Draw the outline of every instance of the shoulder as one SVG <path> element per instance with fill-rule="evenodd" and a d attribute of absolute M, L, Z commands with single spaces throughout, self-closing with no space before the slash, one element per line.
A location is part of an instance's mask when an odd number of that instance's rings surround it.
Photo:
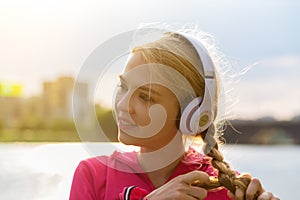
<path fill-rule="evenodd" d="M 99 156 L 90 158 L 80 161 L 80 162 L 77 167 L 76 171 L 80 171 L 85 173 L 90 172 L 88 173 L 95 174 L 102 173 L 108 169 L 106 168 L 118 169 L 118 166 L 132 166 L 136 164 L 137 163 L 136 156 L 136 152 L 127 152 L 123 153 L 116 151 L 111 155 L 109 156 Z"/>
<path fill-rule="evenodd" d="M 81 161 L 78 165 L 74 173 L 72 183 L 70 194 L 70 199 L 74 200 L 85 199 L 95 199 L 99 196 L 98 195 L 97 191 L 102 191 L 101 187 L 102 188 L 104 188 L 105 180 L 106 176 L 104 175 L 106 172 L 105 165 L 100 162 L 99 162 L 98 158 L 94 157 L 96 158 L 91 158 L 84 160 Z M 106 160 L 107 158 L 105 157 L 100 158 Z"/>
<path fill-rule="evenodd" d="M 80 163 L 78 165 L 79 168 L 88 169 L 92 170 L 92 169 L 106 166 L 106 165 L 110 158 L 110 156 L 96 156 L 98 157 L 94 157 L 88 158 L 84 160 L 80 161 Z"/>
<path fill-rule="evenodd" d="M 81 161 L 80 162 L 77 167 L 74 174 L 73 181 L 77 179 L 79 180 L 93 183 L 95 179 L 101 178 L 106 171 L 107 165 L 105 164 L 109 158 L 108 156 L 98 156 L 100 157 L 95 157 L 86 159 Z"/>
<path fill-rule="evenodd" d="M 117 170 L 119 166 L 124 166 L 128 165 L 127 161 L 134 163 L 134 158 L 136 154 L 134 152 L 126 153 L 115 152 L 109 156 L 101 156 L 89 158 L 81 161 L 78 165 L 74 173 L 72 183 L 70 194 L 70 199 L 74 200 L 85 199 L 104 199 L 106 192 L 106 185 L 109 177 L 117 177 L 122 172 Z"/>

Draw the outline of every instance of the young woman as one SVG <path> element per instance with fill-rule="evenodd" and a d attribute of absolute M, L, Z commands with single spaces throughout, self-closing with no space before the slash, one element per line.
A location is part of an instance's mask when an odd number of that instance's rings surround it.
<path fill-rule="evenodd" d="M 118 135 L 121 143 L 140 147 L 139 152 L 114 153 L 110 156 L 99 156 L 82 161 L 77 168 L 74 175 L 70 196 L 71 200 L 83 200 L 146 199 L 150 200 L 171 199 L 185 199 L 189 200 L 198 199 L 216 200 L 233 199 L 237 200 L 242 199 L 279 200 L 273 194 L 264 190 L 260 181 L 246 174 L 240 174 L 232 169 L 224 160 L 222 154 L 218 149 L 218 131 L 216 130 L 218 105 L 220 86 L 218 79 L 218 61 L 213 57 L 209 48 L 205 46 L 205 38 L 182 32 L 167 32 L 159 39 L 133 48 L 123 73 L 120 76 L 120 83 L 115 99 L 115 114 L 118 124 Z M 203 140 L 203 153 L 192 145 L 198 140 Z"/>

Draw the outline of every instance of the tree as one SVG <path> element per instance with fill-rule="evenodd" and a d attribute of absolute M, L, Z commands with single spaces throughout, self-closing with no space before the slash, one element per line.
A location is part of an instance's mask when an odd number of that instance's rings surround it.
<path fill-rule="evenodd" d="M 117 126 L 113 117 L 112 110 L 106 108 L 96 104 L 95 107 L 97 118 L 99 124 L 104 132 L 104 133 L 111 142 L 117 142 L 118 140 L 117 134 L 118 132 Z"/>

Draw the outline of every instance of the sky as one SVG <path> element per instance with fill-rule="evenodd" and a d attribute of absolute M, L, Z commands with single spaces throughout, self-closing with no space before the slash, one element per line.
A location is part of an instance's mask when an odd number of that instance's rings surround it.
<path fill-rule="evenodd" d="M 42 81 L 51 81 L 62 75 L 69 75 L 76 76 L 84 62 L 93 50 L 109 38 L 123 32 L 135 29 L 141 23 L 161 22 L 180 26 L 188 24 L 196 24 L 204 31 L 213 35 L 218 42 L 219 48 L 233 64 L 238 71 L 257 62 L 250 70 L 241 77 L 239 82 L 233 88 L 237 101 L 232 109 L 238 118 L 257 118 L 269 116 L 279 119 L 287 120 L 300 113 L 300 92 L 298 88 L 300 81 L 300 42 L 298 37 L 300 33 L 299 21 L 300 17 L 300 2 L 296 0 L 251 0 L 188 0 L 184 1 L 174 0 L 159 0 L 145 1 L 135 0 L 119 1 L 115 0 L 107 1 L 46 0 L 42 1 L 34 0 L 0 0 L 0 82 L 18 83 L 24 85 L 24 95 L 28 96 L 40 94 Z"/>

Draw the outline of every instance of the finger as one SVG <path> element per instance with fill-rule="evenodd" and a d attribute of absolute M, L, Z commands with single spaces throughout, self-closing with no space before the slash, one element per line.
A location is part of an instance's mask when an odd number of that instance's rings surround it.
<path fill-rule="evenodd" d="M 234 199 L 235 195 L 228 190 L 227 195 L 230 199 Z"/>
<path fill-rule="evenodd" d="M 260 194 L 264 191 L 261 184 L 259 180 L 255 178 L 253 178 L 249 184 L 246 191 L 246 199 L 249 200 L 254 199 L 254 198 L 256 194 Z"/>
<path fill-rule="evenodd" d="M 276 197 L 274 197 L 270 200 L 280 200 L 280 198 Z"/>
<path fill-rule="evenodd" d="M 196 196 L 186 193 L 182 194 L 179 194 L 176 199 L 192 200 L 203 200 L 205 197 L 204 198 Z"/>
<path fill-rule="evenodd" d="M 190 188 L 188 190 L 188 194 L 198 199 L 204 199 L 207 195 L 207 190 L 204 189 L 200 187 L 196 186 L 190 186 Z"/>
<path fill-rule="evenodd" d="M 269 192 L 263 192 L 262 195 L 261 193 L 257 199 L 258 200 L 269 200 L 273 198 L 273 194 Z"/>
<path fill-rule="evenodd" d="M 204 172 L 199 171 L 195 170 L 196 171 L 193 171 L 183 175 L 181 175 L 181 181 L 189 185 L 190 185 L 197 180 L 201 185 L 201 183 L 204 184 L 208 184 L 210 183 L 209 178 L 209 176 Z"/>
<path fill-rule="evenodd" d="M 235 194 L 235 196 L 236 200 L 243 200 L 244 198 L 244 192 L 239 188 L 237 188 Z"/>
<path fill-rule="evenodd" d="M 188 195 L 184 197 L 184 199 L 189 200 L 200 200 L 198 198 Z"/>

